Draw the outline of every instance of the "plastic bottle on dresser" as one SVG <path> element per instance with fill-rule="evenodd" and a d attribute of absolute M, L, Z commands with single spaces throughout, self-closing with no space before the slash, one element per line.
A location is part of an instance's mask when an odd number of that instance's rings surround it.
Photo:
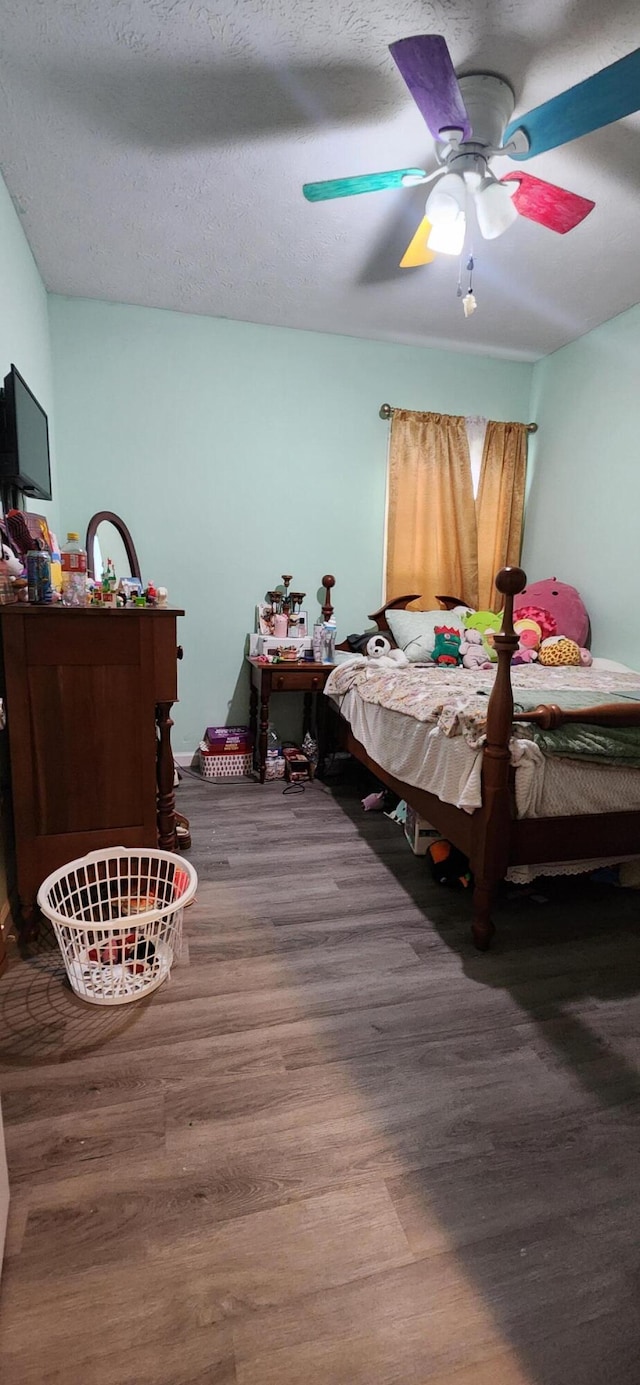
<path fill-rule="evenodd" d="M 335 663 L 336 629 L 336 623 L 332 616 L 323 625 L 323 656 L 322 661 L 325 663 Z"/>
<path fill-rule="evenodd" d="M 86 574 L 87 570 L 86 553 L 80 543 L 78 533 L 72 531 L 67 534 L 67 542 L 61 550 L 62 584 L 62 595 L 63 603 L 68 606 L 86 606 Z"/>

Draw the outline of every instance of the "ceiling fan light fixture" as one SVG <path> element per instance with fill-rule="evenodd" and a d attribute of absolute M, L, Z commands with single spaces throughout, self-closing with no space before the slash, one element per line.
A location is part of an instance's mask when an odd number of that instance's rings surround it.
<path fill-rule="evenodd" d="M 454 256 L 460 255 L 463 249 L 466 231 L 466 217 L 464 212 L 459 211 L 455 217 L 450 220 L 442 221 L 433 225 L 426 244 L 430 250 Z"/>
<path fill-rule="evenodd" d="M 440 179 L 427 198 L 425 209 L 425 215 L 433 225 L 443 224 L 453 222 L 460 213 L 464 215 L 466 208 L 466 187 L 463 177 L 455 173 L 446 173 Z"/>
<path fill-rule="evenodd" d="M 452 255 L 460 255 L 463 246 L 466 230 L 466 211 L 467 191 L 465 181 L 459 174 L 447 173 L 439 181 L 428 197 L 425 212 L 427 218 L 431 224 L 431 229 L 427 243 L 429 249 Z"/>
<path fill-rule="evenodd" d="M 512 199 L 512 192 L 506 184 L 497 181 L 493 176 L 489 175 L 474 193 L 475 206 L 478 225 L 483 238 L 489 240 L 497 238 L 505 232 L 519 216 Z"/>

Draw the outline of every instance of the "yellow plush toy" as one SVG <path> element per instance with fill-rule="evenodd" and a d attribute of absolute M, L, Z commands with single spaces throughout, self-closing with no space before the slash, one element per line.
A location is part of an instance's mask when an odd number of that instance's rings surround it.
<path fill-rule="evenodd" d="M 542 642 L 539 652 L 539 663 L 546 666 L 580 665 L 582 661 L 579 646 L 572 640 L 565 637 L 551 637 Z"/>

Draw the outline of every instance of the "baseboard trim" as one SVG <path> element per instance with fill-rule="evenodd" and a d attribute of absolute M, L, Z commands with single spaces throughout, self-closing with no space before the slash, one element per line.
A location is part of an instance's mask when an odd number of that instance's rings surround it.
<path fill-rule="evenodd" d="M 193 764 L 195 758 L 196 752 L 178 752 L 173 755 L 174 762 L 178 765 L 188 768 Z"/>

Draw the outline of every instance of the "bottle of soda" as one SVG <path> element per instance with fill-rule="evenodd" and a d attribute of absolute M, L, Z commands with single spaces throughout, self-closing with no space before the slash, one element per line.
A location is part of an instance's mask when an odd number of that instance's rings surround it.
<path fill-rule="evenodd" d="M 67 542 L 61 550 L 62 584 L 62 600 L 65 605 L 77 607 L 86 605 L 86 579 L 87 567 L 86 552 L 81 545 L 78 533 L 70 531 L 67 535 Z"/>

